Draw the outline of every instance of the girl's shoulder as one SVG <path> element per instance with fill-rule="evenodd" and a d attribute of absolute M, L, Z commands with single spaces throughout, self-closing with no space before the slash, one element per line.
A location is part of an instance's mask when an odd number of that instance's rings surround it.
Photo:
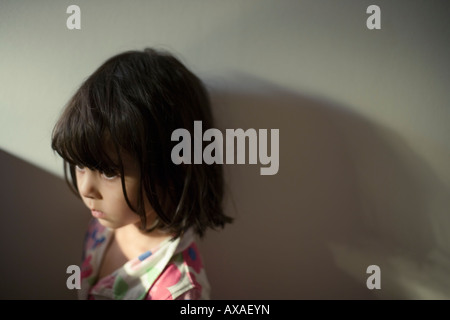
<path fill-rule="evenodd" d="M 209 299 L 209 285 L 198 248 L 194 241 L 188 247 L 174 256 L 163 271 L 158 278 L 150 288 L 145 299 L 167 300 L 184 299 Z"/>

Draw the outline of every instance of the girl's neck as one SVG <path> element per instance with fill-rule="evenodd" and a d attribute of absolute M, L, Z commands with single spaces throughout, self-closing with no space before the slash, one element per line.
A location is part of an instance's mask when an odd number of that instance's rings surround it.
<path fill-rule="evenodd" d="M 160 243 L 169 238 L 173 236 L 160 230 L 155 230 L 151 232 L 146 232 L 142 230 L 135 224 L 131 224 L 114 230 L 114 239 L 125 255 L 128 260 L 135 258 L 141 254 L 147 251 L 151 251 L 159 245 Z"/>

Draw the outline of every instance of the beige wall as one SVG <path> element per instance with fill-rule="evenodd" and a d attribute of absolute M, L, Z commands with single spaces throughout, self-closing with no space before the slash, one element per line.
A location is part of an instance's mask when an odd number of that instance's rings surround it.
<path fill-rule="evenodd" d="M 447 1 L 335 1 L 329 0 L 279 1 L 0 1 L 0 148 L 4 150 L 1 162 L 5 192 L 1 192 L 2 234 L 2 248 L 39 251 L 43 243 L 34 241 L 33 233 L 24 231 L 19 241 L 8 243 L 10 226 L 20 234 L 19 222 L 32 225 L 42 236 L 57 237 L 56 227 L 65 223 L 58 214 L 51 199 L 64 199 L 83 214 L 83 208 L 73 206 L 61 182 L 61 164 L 49 147 L 51 129 L 64 104 L 84 78 L 107 58 L 121 51 L 156 46 L 171 50 L 206 82 L 213 98 L 215 114 L 220 128 L 280 128 L 280 170 L 276 176 L 259 176 L 259 165 L 228 165 L 226 169 L 230 194 L 225 208 L 236 217 L 236 223 L 222 232 L 210 232 L 201 244 L 212 284 L 214 298 L 450 298 L 448 274 L 450 270 L 450 130 L 449 85 L 450 27 Z M 36 280 L 36 288 L 50 278 L 55 283 L 62 279 L 60 267 L 77 258 L 78 235 L 83 233 L 83 220 L 76 221 L 63 243 L 71 248 L 64 259 L 57 241 L 47 243 L 48 257 L 60 261 Z M 377 3 L 382 9 L 382 30 L 370 31 L 366 28 L 366 7 Z M 375 292 L 366 288 L 366 267 L 373 264 L 381 266 L 382 289 Z M 81 7 L 81 30 L 68 31 L 66 8 L 75 3 Z M 71 297 L 64 287 L 54 287 L 50 295 L 36 290 L 32 295 L 18 289 L 16 297 Z M 17 161 L 46 177 L 46 187 L 23 170 L 10 171 Z M 9 218 L 19 202 L 41 209 L 40 220 L 21 205 L 19 214 Z M 23 273 L 31 268 L 42 268 L 42 261 L 33 260 L 25 267 L 22 263 L 9 267 Z M 55 191 L 47 202 L 35 194 L 47 190 Z M 7 192 L 12 183 L 18 187 Z"/>

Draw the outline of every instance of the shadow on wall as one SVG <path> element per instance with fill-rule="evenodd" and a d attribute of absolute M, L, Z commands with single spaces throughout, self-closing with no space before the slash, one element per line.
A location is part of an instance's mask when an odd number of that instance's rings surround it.
<path fill-rule="evenodd" d="M 210 231 L 200 244 L 211 284 L 213 299 L 350 299 L 399 298 L 403 299 L 450 298 L 448 232 L 450 228 L 450 219 L 446 214 L 450 205 L 449 191 L 421 158 L 407 146 L 401 136 L 339 106 L 316 99 L 306 98 L 252 78 L 241 77 L 235 81 L 209 81 L 218 128 L 280 129 L 280 166 L 278 174 L 271 176 L 260 176 L 260 165 L 225 165 L 229 196 L 225 204 L 227 212 L 236 218 L 235 223 L 220 232 Z M 0 152 L 2 184 L 0 192 L 2 207 L 0 241 L 2 254 L 0 299 L 76 299 L 76 292 L 66 289 L 67 266 L 80 263 L 82 241 L 89 215 L 81 202 L 70 191 L 63 180 L 28 164 L 4 152 Z M 367 267 L 374 264 L 381 268 L 381 290 L 370 290 L 366 287 Z M 237 88 L 230 83 L 238 83 L 241 87 Z"/>
<path fill-rule="evenodd" d="M 73 195 L 64 181 L 57 177 L 52 175 L 0 150 L 0 162 L 2 182 L 0 189 L 1 212 L 0 233 L 0 251 L 2 255 L 2 260 L 0 265 L 1 283 L 0 299 L 76 299 L 76 291 L 66 288 L 66 281 L 69 276 L 66 272 L 68 265 L 79 265 L 81 258 L 82 243 L 89 216 L 81 201 Z"/>
<path fill-rule="evenodd" d="M 450 205 L 449 192 L 417 154 L 407 146 L 399 135 L 339 106 L 317 99 L 310 99 L 247 76 L 239 76 L 235 82 L 228 80 L 207 80 L 211 92 L 217 127 L 221 129 L 276 128 L 280 129 L 280 166 L 278 174 L 273 176 L 259 176 L 260 165 L 225 165 L 229 195 L 225 204 L 227 212 L 236 218 L 234 224 L 219 232 L 210 231 L 200 244 L 212 287 L 212 299 L 409 299 L 450 298 L 450 284 L 448 280 L 450 249 L 438 245 L 436 225 L 450 227 L 450 218 L 444 214 Z M 369 265 L 378 265 L 381 270 L 381 290 L 369 290 L 365 284 L 369 276 L 366 272 Z M 230 83 L 246 84 L 238 88 Z"/>

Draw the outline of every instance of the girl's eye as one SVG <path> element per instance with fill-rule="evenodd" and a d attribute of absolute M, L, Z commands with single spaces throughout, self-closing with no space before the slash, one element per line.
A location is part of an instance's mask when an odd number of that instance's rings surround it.
<path fill-rule="evenodd" d="M 102 175 L 105 179 L 110 180 L 112 180 L 118 177 L 118 174 L 114 173 L 108 174 L 110 173 L 102 173 Z"/>
<path fill-rule="evenodd" d="M 86 171 L 85 170 L 83 166 L 76 165 L 75 167 L 77 171 L 82 172 Z"/>

